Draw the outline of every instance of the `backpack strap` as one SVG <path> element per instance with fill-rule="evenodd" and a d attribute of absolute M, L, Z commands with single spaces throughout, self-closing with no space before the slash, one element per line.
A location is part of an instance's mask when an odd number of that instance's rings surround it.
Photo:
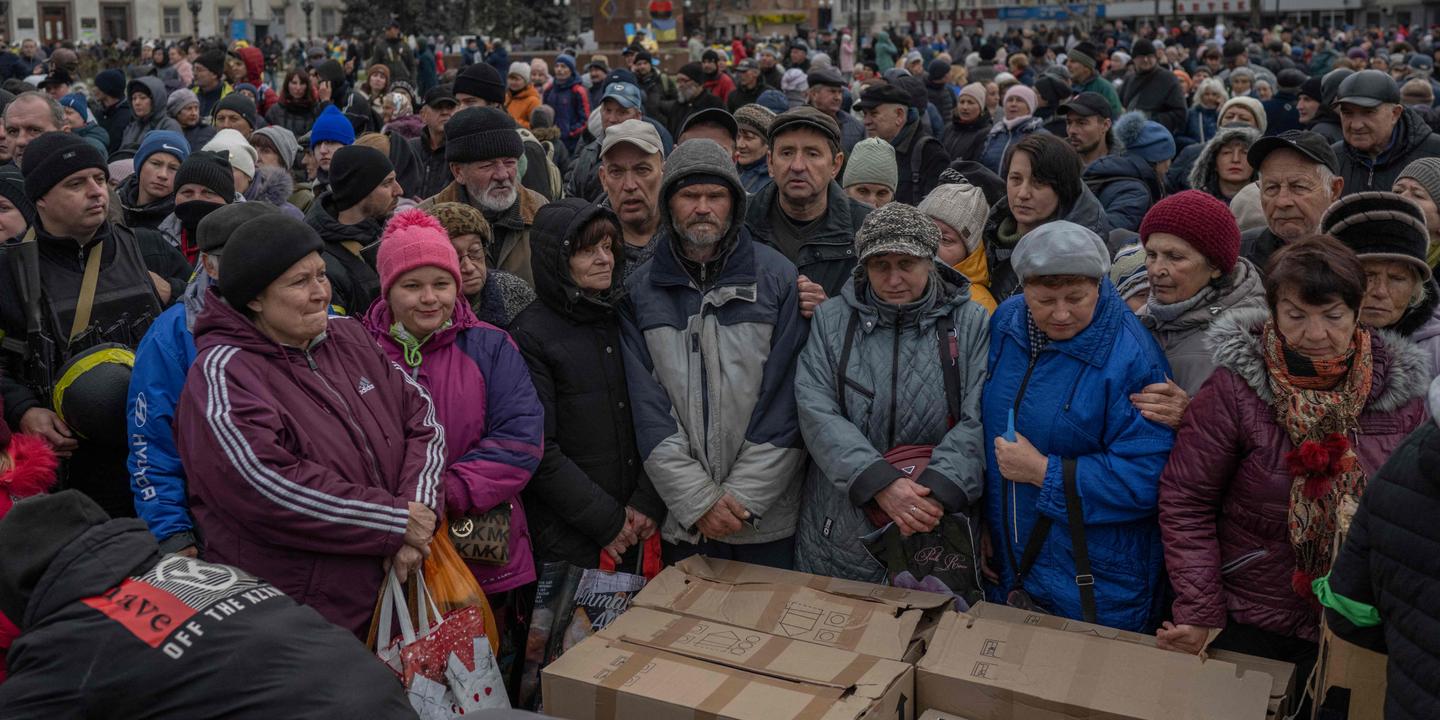
<path fill-rule="evenodd" d="M 847 372 L 849 358 L 851 353 L 855 336 L 857 332 L 860 320 L 859 314 L 852 309 L 847 325 L 841 352 L 836 370 L 836 385 L 840 412 L 842 416 L 848 417 L 848 409 L 846 387 L 848 383 Z"/>
<path fill-rule="evenodd" d="M 1066 499 L 1067 518 L 1069 527 L 1076 575 L 1074 579 L 1078 589 L 1083 621 L 1091 623 L 1096 623 L 1095 579 L 1091 571 L 1086 542 L 1082 507 L 1076 480 L 1076 460 L 1072 458 L 1062 458 L 1062 474 Z M 1011 548 L 1011 563 L 1016 569 L 1016 589 L 1023 589 L 1025 577 L 1033 566 L 1048 536 L 1054 520 L 1042 514 L 1033 526 L 1020 562 L 1016 565 Z M 1007 500 L 1010 494 L 1004 493 Z"/>

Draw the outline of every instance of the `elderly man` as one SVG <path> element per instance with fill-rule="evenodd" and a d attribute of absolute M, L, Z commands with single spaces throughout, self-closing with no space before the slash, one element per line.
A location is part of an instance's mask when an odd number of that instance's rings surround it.
<path fill-rule="evenodd" d="M 733 113 L 743 106 L 757 102 L 760 94 L 766 89 L 760 78 L 759 66 L 756 60 L 748 58 L 736 64 L 736 78 L 737 86 L 726 98 L 726 108 Z"/>
<path fill-rule="evenodd" d="M 638 86 L 632 83 L 619 80 L 612 76 L 606 86 L 599 108 L 601 113 L 601 141 L 607 129 L 631 119 L 649 124 L 655 129 L 662 142 L 662 149 L 668 152 L 670 145 L 670 133 L 658 122 L 645 116 L 644 96 Z M 593 141 L 580 148 L 575 157 L 565 189 L 567 196 L 583 198 L 592 202 L 600 201 L 604 191 L 597 174 L 599 168 L 602 142 Z"/>
<path fill-rule="evenodd" d="M 1307 131 L 1290 131 L 1277 136 L 1262 138 L 1249 148 L 1247 158 L 1251 166 L 1258 169 L 1261 205 L 1267 225 L 1244 232 L 1239 253 L 1263 271 L 1271 254 L 1284 244 L 1318 233 L 1323 213 L 1341 194 L 1346 182 L 1338 173 L 1339 164 L 1334 151 L 1321 135 Z"/>
<path fill-rule="evenodd" d="M 1334 103 L 1340 117 L 1344 139 L 1334 144 L 1333 149 L 1339 161 L 1338 172 L 1344 179 L 1344 191 L 1348 193 L 1374 190 L 1387 191 L 1409 163 L 1422 157 L 1440 156 L 1440 139 L 1414 110 L 1403 106 L 1399 89 L 1392 78 L 1379 70 L 1366 70 L 1347 77 L 1339 86 Z"/>
<path fill-rule="evenodd" d="M 830 115 L 810 106 L 799 106 L 779 115 L 770 123 L 768 162 L 773 183 L 763 188 L 752 200 L 746 219 L 747 226 L 756 240 L 772 246 L 799 268 L 800 311 L 808 318 L 825 298 L 838 295 L 854 269 L 853 241 L 870 208 L 846 195 L 834 178 L 847 157 L 839 148 L 839 128 Z"/>
<path fill-rule="evenodd" d="M 5 141 L 13 163 L 18 166 L 23 166 L 22 160 L 26 148 L 31 141 L 48 132 L 69 132 L 62 106 L 47 94 L 39 91 L 29 91 L 19 95 L 4 108 Z"/>
<path fill-rule="evenodd" d="M 1153 42 L 1140 38 L 1134 45 L 1132 63 L 1135 73 L 1122 86 L 1120 99 L 1126 110 L 1144 112 L 1149 119 L 1158 123 L 1174 135 L 1184 134 L 1188 114 L 1185 97 L 1177 78 L 1169 69 L 1160 67 L 1158 57 Z"/>
<path fill-rule="evenodd" d="M 732 159 L 713 141 L 698 139 L 677 146 L 666 164 L 660 196 L 662 247 L 626 282 L 629 294 L 621 314 L 623 351 L 637 439 L 645 470 L 670 511 L 662 528 L 667 564 L 693 554 L 786 568 L 793 565 L 794 538 L 805 459 L 800 437 L 793 385 L 796 360 L 806 338 L 806 323 L 799 315 L 796 267 L 772 248 L 754 241 L 744 225 L 746 198 Z"/>
<path fill-rule="evenodd" d="M 840 130 L 840 149 L 849 156 L 855 145 L 866 136 L 865 126 L 849 112 L 842 112 L 846 82 L 839 71 L 832 67 L 824 67 L 811 71 L 807 77 L 809 88 L 807 92 L 807 104 L 835 118 Z"/>
<path fill-rule="evenodd" d="M 479 209 L 491 226 L 494 236 L 486 249 L 488 266 L 519 276 L 533 287 L 529 233 L 537 211 L 546 201 L 542 195 L 520 185 L 518 163 L 524 149 L 515 120 L 499 107 L 466 108 L 456 113 L 445 126 L 446 154 L 453 180 L 444 190 L 423 202 L 420 207 L 427 210 L 442 202 L 461 202 Z"/>
<path fill-rule="evenodd" d="M 660 217 L 658 201 L 665 160 L 659 135 L 652 126 L 638 119 L 629 119 L 607 129 L 599 150 L 600 163 L 599 182 L 603 188 L 607 204 L 619 217 L 626 259 L 625 272 L 627 277 L 653 255 L 657 241 Z"/>
<path fill-rule="evenodd" d="M 895 147 L 899 181 L 895 195 L 895 201 L 916 205 L 938 184 L 940 173 L 949 165 L 950 159 L 941 143 L 931 136 L 924 118 L 924 108 L 914 108 L 912 95 L 898 85 L 878 84 L 865 90 L 856 106 L 863 112 L 867 137 L 878 137 L 889 142 Z"/>

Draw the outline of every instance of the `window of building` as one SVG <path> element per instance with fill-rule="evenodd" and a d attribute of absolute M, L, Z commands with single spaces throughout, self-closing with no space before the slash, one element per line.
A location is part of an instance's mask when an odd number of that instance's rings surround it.
<path fill-rule="evenodd" d="M 177 36 L 183 33 L 180 7 L 164 7 L 162 10 L 162 34 L 169 36 Z"/>
<path fill-rule="evenodd" d="M 230 28 L 234 10 L 230 7 L 217 7 L 217 34 L 228 39 L 230 35 Z"/>
<path fill-rule="evenodd" d="M 321 11 L 319 32 L 324 35 L 332 35 L 338 33 L 339 27 L 339 17 L 335 8 L 322 8 Z"/>

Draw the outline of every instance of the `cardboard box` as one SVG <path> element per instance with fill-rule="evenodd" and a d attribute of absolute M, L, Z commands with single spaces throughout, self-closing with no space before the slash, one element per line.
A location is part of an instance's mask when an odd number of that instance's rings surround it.
<path fill-rule="evenodd" d="M 923 655 L 925 637 L 934 630 L 934 622 L 953 600 L 952 596 L 870 584 L 696 556 L 665 569 L 634 598 L 633 606 L 654 608 L 887 659 L 915 662 Z"/>
<path fill-rule="evenodd" d="M 608 720 L 639 718 L 646 720 L 691 720 L 698 717 L 737 720 L 910 720 L 914 713 L 913 668 L 907 664 L 762 633 L 755 630 L 643 608 L 633 608 L 595 635 L 581 642 L 542 671 L 546 715 L 573 720 Z"/>
<path fill-rule="evenodd" d="M 1127 631 L 1046 614 L 1032 612 L 998 604 L 979 602 L 967 613 L 971 616 L 1078 633 L 1099 638 L 1131 643 L 1156 648 L 1156 636 Z M 1299 694 L 1294 692 L 1295 678 L 1294 664 L 1223 650 L 1209 650 L 1207 654 L 1209 660 L 1219 660 L 1233 664 L 1242 670 L 1252 670 L 1266 673 L 1272 680 L 1268 718 L 1282 718 L 1289 710 L 1289 700 Z"/>
<path fill-rule="evenodd" d="M 969 720 L 960 716 L 941 712 L 937 710 L 931 709 L 925 711 L 917 720 Z"/>
<path fill-rule="evenodd" d="M 1028 720 L 1053 720 L 1079 718 L 1090 720 L 1264 720 L 1269 705 L 1272 679 L 1262 672 L 1240 669 L 1231 663 L 1171 652 L 1133 642 L 1119 642 L 1082 633 L 952 613 L 942 617 L 929 650 L 916 669 L 917 699 L 921 708 L 985 718 L 1024 718 Z"/>
<path fill-rule="evenodd" d="M 1339 638 L 1328 627 L 1322 616 L 1322 637 L 1317 665 L 1321 686 L 1319 697 L 1325 698 L 1332 688 L 1349 689 L 1348 719 L 1353 720 L 1382 720 L 1387 685 L 1386 666 L 1388 657 Z M 1338 557 L 1358 506 L 1354 501 L 1346 501 L 1337 510 L 1337 531 L 1333 546 L 1334 557 Z"/>

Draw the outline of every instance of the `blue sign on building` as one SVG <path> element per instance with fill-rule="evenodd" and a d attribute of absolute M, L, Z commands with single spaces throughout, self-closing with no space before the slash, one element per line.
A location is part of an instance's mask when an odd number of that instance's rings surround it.
<path fill-rule="evenodd" d="M 1066 21 L 1073 15 L 1082 16 L 1087 12 L 1084 4 L 1072 3 L 1067 6 L 1049 5 L 1022 7 L 1003 7 L 997 10 L 997 18 L 1001 20 L 1026 21 Z M 1094 7 L 1096 18 L 1105 18 L 1105 5 L 1097 3 Z"/>

